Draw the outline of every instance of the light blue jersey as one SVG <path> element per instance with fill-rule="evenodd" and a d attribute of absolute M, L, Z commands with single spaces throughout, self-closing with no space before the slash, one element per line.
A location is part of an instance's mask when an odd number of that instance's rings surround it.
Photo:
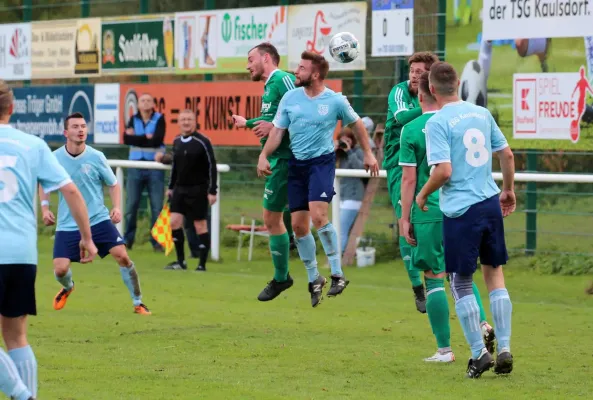
<path fill-rule="evenodd" d="M 66 170 L 69 175 L 80 191 L 86 203 L 91 226 L 110 219 L 109 212 L 104 203 L 103 186 L 104 183 L 109 186 L 113 186 L 118 182 L 103 153 L 87 145 L 85 149 L 82 153 L 75 157 L 68 153 L 64 145 L 54 152 L 59 162 Z M 75 231 L 79 229 L 63 196 L 60 193 L 59 198 L 57 231 Z"/>
<path fill-rule="evenodd" d="M 304 88 L 300 87 L 287 92 L 282 98 L 276 115 L 273 122 L 274 126 L 281 129 L 288 129 L 290 136 L 291 148 L 296 160 L 307 160 L 334 152 L 334 133 L 338 120 L 342 120 L 345 126 L 357 121 L 359 117 L 350 105 L 345 96 L 328 88 L 314 98 L 309 97 L 305 92 Z"/>
<path fill-rule="evenodd" d="M 506 139 L 490 113 L 487 109 L 470 103 L 461 101 L 447 104 L 426 123 L 427 160 L 429 165 L 451 162 L 452 174 L 448 182 L 441 188 L 440 207 L 444 214 L 452 219 L 465 213 L 470 206 L 497 195 L 500 191 L 492 176 L 492 154 L 501 150 L 508 146 Z"/>
<path fill-rule="evenodd" d="M 71 182 L 70 178 L 62 166 L 58 162 L 45 142 L 37 137 L 14 129 L 8 125 L 0 125 L 0 242 L 2 246 L 0 253 L 0 264 L 37 264 L 37 221 L 35 213 L 36 198 L 35 200 L 36 187 L 39 182 L 46 193 L 58 189 Z"/>

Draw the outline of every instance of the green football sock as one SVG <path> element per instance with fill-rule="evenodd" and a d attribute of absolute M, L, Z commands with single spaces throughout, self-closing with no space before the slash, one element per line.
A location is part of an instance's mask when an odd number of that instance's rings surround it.
<path fill-rule="evenodd" d="M 399 239 L 400 252 L 408 275 L 413 287 L 422 286 L 422 282 L 420 272 L 411 268 L 411 246 L 407 242 L 403 236 L 400 236 Z"/>
<path fill-rule="evenodd" d="M 289 249 L 289 239 L 288 232 L 280 235 L 274 235 L 270 236 L 270 250 L 275 270 L 274 279 L 279 282 L 286 282 L 288 275 Z"/>
<path fill-rule="evenodd" d="M 479 290 L 474 281 L 473 286 L 473 294 L 475 295 L 477 303 L 479 307 L 480 315 L 480 323 L 484 322 L 488 321 L 487 320 L 484 308 L 482 302 Z"/>
<path fill-rule="evenodd" d="M 431 327 L 436 339 L 438 348 L 440 349 L 450 347 L 450 335 L 449 312 L 449 307 L 444 286 L 444 278 L 437 279 L 425 278 L 427 295 L 426 309 Z"/>
<path fill-rule="evenodd" d="M 291 214 L 288 208 L 286 208 L 283 213 L 283 221 L 290 239 L 293 235 L 293 231 L 291 221 Z"/>

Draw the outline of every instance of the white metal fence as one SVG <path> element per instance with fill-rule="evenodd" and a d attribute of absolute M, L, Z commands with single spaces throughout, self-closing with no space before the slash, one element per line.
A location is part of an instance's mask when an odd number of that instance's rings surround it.
<path fill-rule="evenodd" d="M 515 182 L 522 182 L 570 183 L 593 183 L 593 174 L 564 174 L 542 173 L 515 173 Z M 217 201 L 212 207 L 211 220 L 211 255 L 213 260 L 219 260 L 220 256 L 220 224 L 221 216 L 220 211 L 221 193 L 220 173 L 229 172 L 231 166 L 224 164 L 217 165 L 218 171 L 218 181 L 219 193 Z M 340 204 L 340 178 L 347 177 L 369 178 L 370 174 L 363 170 L 337 169 L 334 183 L 335 195 L 332 202 L 332 222 L 338 234 L 338 244 L 341 243 L 339 214 Z M 110 166 L 116 168 L 116 176 L 122 187 L 122 206 L 124 206 L 125 186 L 124 179 L 123 168 L 138 168 L 168 170 L 170 166 L 164 165 L 156 162 L 121 160 L 108 160 Z M 502 181 L 502 173 L 493 173 L 494 180 Z M 378 178 L 385 179 L 387 175 L 386 170 L 380 170 Z M 118 228 L 123 234 L 123 223 L 119 223 Z"/>
<path fill-rule="evenodd" d="M 220 206 L 221 196 L 220 173 L 229 172 L 231 168 L 225 164 L 218 164 L 217 169 L 218 173 L 217 176 L 218 194 L 216 203 L 211 208 L 211 255 L 212 259 L 218 261 L 220 258 Z M 108 160 L 108 163 L 111 167 L 116 168 L 116 176 L 121 188 L 121 205 L 125 208 L 125 181 L 123 168 L 133 168 L 157 170 L 170 170 L 172 167 L 157 162 L 143 161 L 119 160 Z M 124 222 L 124 217 L 117 227 L 122 236 L 124 232 L 123 220 Z"/>

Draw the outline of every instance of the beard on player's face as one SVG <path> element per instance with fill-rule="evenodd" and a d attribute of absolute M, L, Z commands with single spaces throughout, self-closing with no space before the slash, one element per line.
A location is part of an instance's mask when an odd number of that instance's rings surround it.
<path fill-rule="evenodd" d="M 312 74 L 307 75 L 309 76 L 305 76 L 302 74 L 298 74 L 300 75 L 296 77 L 295 84 L 296 87 L 310 87 L 312 83 Z"/>
<path fill-rule="evenodd" d="M 258 62 L 260 63 L 254 63 L 251 67 L 251 77 L 252 81 L 258 81 L 262 80 L 262 78 L 264 71 L 263 61 Z"/>

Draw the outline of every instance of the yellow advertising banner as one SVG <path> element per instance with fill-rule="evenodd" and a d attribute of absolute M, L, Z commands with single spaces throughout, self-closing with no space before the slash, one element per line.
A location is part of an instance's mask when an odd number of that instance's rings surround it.
<path fill-rule="evenodd" d="M 31 54 L 32 72 L 32 79 L 55 78 L 67 78 L 91 76 L 98 76 L 100 72 L 101 22 L 100 18 L 88 18 L 90 19 L 67 20 L 36 22 L 32 23 L 32 50 Z"/>

